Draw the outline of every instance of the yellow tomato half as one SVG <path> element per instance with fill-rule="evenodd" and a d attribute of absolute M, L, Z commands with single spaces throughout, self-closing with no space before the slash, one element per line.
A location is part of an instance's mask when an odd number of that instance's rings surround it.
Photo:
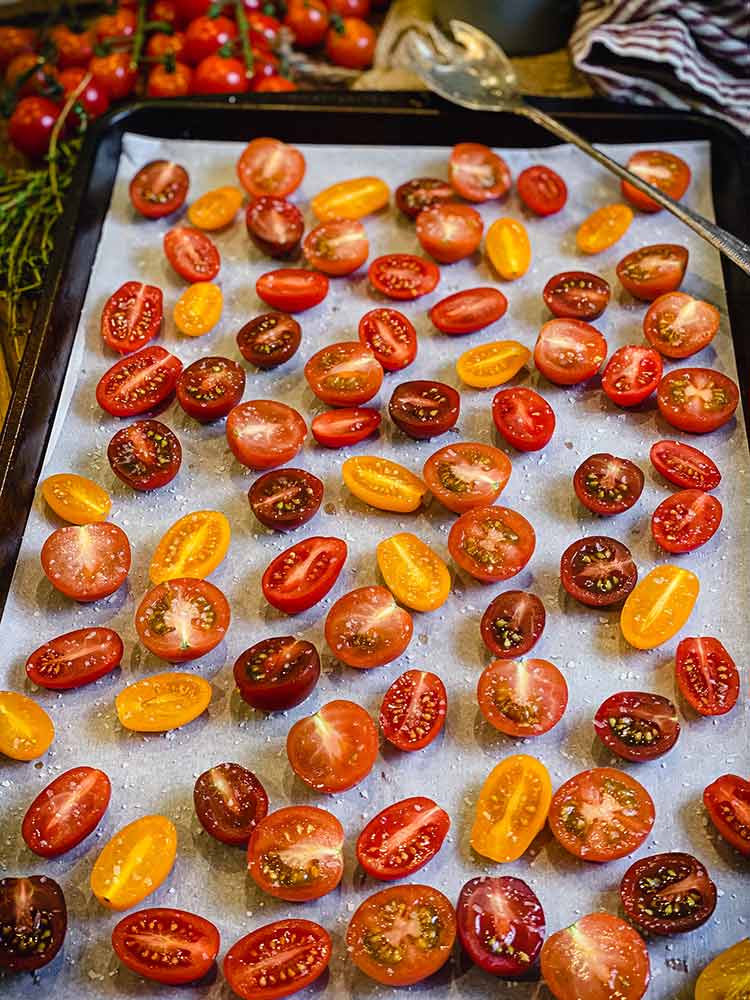
<path fill-rule="evenodd" d="M 63 473 L 50 476 L 42 483 L 42 495 L 49 506 L 59 517 L 73 524 L 80 525 L 105 521 L 111 508 L 111 499 L 104 489 L 86 477 L 71 473 Z"/>
<path fill-rule="evenodd" d="M 486 234 L 485 246 L 487 254 L 493 267 L 501 277 L 507 280 L 516 280 L 525 274 L 531 263 L 531 248 L 527 232 L 523 224 L 511 218 L 503 217 L 494 221 Z"/>
<path fill-rule="evenodd" d="M 154 554 L 149 571 L 150 578 L 156 584 L 169 580 L 185 577 L 202 579 L 210 575 L 223 560 L 229 547 L 231 532 L 229 521 L 222 512 L 202 510 L 190 513 L 181 518 L 170 527 L 160 541 Z"/>
<path fill-rule="evenodd" d="M 468 350 L 461 355 L 456 364 L 457 373 L 463 382 L 475 388 L 493 388 L 505 383 L 519 372 L 522 367 L 527 364 L 531 357 L 531 353 L 524 345 L 512 340 L 506 340 L 482 344 Z"/>
<path fill-rule="evenodd" d="M 390 192 L 388 186 L 380 178 L 367 176 L 339 182 L 323 190 L 312 199 L 311 207 L 316 217 L 322 222 L 335 218 L 358 219 L 373 213 L 386 206 L 389 202 Z"/>
<path fill-rule="evenodd" d="M 401 465 L 387 459 L 374 456 L 363 456 L 347 459 L 342 466 L 342 477 L 349 490 L 359 499 L 375 508 L 396 512 L 413 512 L 420 506 L 423 497 L 427 491 L 427 487 L 423 480 Z"/>
<path fill-rule="evenodd" d="M 633 646 L 639 649 L 651 649 L 668 641 L 685 625 L 693 609 L 700 587 L 698 577 L 687 569 L 673 565 L 665 564 L 654 569 L 641 580 L 627 598 L 622 609 L 620 623 L 624 637 Z"/>
<path fill-rule="evenodd" d="M 612 246 L 625 234 L 633 219 L 633 212 L 629 207 L 623 204 L 617 203 L 599 208 L 586 218 L 577 231 L 576 242 L 579 250 L 588 254 L 596 254 Z"/>
<path fill-rule="evenodd" d="M 137 820 L 123 828 L 108 842 L 99 855 L 93 867 L 90 878 L 90 884 L 95 897 L 105 906 L 114 910 L 122 910 L 134 906 L 148 896 L 162 884 L 171 871 L 176 854 L 177 840 L 176 829 L 170 820 L 160 815 L 148 815 Z"/>
<path fill-rule="evenodd" d="M 179 331 L 188 336 L 196 337 L 204 335 L 216 326 L 220 319 L 223 305 L 223 297 L 220 287 L 210 282 L 196 282 L 188 287 L 181 295 L 174 307 L 174 321 Z"/>
<path fill-rule="evenodd" d="M 695 1000 L 744 1000 L 750 996 L 750 938 L 745 938 L 723 951 L 710 962 L 698 977 L 695 988 Z"/>
<path fill-rule="evenodd" d="M 414 534 L 403 531 L 379 543 L 377 547 L 377 562 L 386 584 L 398 601 L 412 609 L 423 612 L 436 610 L 445 602 L 450 591 L 450 574 L 444 562 L 431 548 Z"/>
<path fill-rule="evenodd" d="M 497 862 L 511 862 L 521 857 L 545 823 L 552 797 L 551 781 L 546 768 L 540 761 L 529 755 L 519 754 L 507 757 L 493 769 L 482 787 L 476 809 L 476 817 L 471 834 L 471 845 L 476 852 Z"/>
<path fill-rule="evenodd" d="M 211 231 L 225 228 L 233 221 L 243 201 L 244 196 L 241 190 L 233 186 L 223 186 L 205 193 L 189 206 L 188 217 L 191 224 L 201 229 Z"/>
<path fill-rule="evenodd" d="M 54 726 L 50 718 L 41 706 L 23 694 L 7 691 L 0 691 L 0 753 L 19 761 L 29 761 L 39 757 L 45 753 L 53 741 L 55 733 Z"/>
<path fill-rule="evenodd" d="M 139 732 L 162 732 L 174 729 L 193 721 L 207 708 L 212 696 L 211 684 L 196 674 L 175 671 L 156 674 L 133 683 L 120 692 L 116 698 L 116 708 L 119 720 L 125 728 Z"/>

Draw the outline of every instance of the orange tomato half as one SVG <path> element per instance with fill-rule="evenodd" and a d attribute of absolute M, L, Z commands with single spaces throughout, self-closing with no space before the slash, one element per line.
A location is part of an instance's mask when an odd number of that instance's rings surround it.
<path fill-rule="evenodd" d="M 600 207 L 589 215 L 580 226 L 577 232 L 576 241 L 579 250 L 587 254 L 596 254 L 614 245 L 627 231 L 633 219 L 633 211 L 627 206 L 620 203 Z"/>
<path fill-rule="evenodd" d="M 244 196 L 241 190 L 233 186 L 223 186 L 205 193 L 189 206 L 187 215 L 191 224 L 201 229 L 211 231 L 222 229 L 229 225 L 234 219 L 242 204 Z"/>
<path fill-rule="evenodd" d="M 704 968 L 697 980 L 695 987 L 695 1000 L 742 1000 L 743 997 L 750 996 L 750 938 L 744 938 L 720 953 Z"/>
<path fill-rule="evenodd" d="M 640 649 L 652 649 L 668 641 L 685 625 L 692 611 L 700 589 L 698 577 L 690 571 L 675 565 L 665 564 L 655 568 L 642 579 L 628 596 L 622 609 L 620 623 L 624 637 L 634 647 Z"/>
<path fill-rule="evenodd" d="M 41 706 L 23 694 L 7 691 L 0 691 L 0 753 L 15 760 L 22 761 L 29 761 L 39 757 L 45 753 L 53 741 L 55 733 L 54 726 L 50 718 Z"/>
<path fill-rule="evenodd" d="M 412 533 L 402 532 L 380 542 L 377 547 L 377 562 L 387 587 L 399 602 L 414 610 L 425 612 L 435 610 L 445 603 L 450 591 L 451 579 L 447 567 L 441 558 L 425 543 Z"/>
<path fill-rule="evenodd" d="M 82 525 L 106 520 L 111 508 L 111 499 L 105 490 L 88 478 L 72 473 L 50 475 L 42 484 L 42 495 L 49 506 L 59 517 L 75 525 Z"/>
<path fill-rule="evenodd" d="M 153 892 L 163 883 L 171 871 L 176 854 L 177 836 L 175 827 L 169 819 L 160 815 L 148 815 L 137 820 L 124 827 L 108 842 L 99 855 L 91 871 L 90 884 L 93 892 L 100 903 L 112 910 L 123 910 L 134 906 Z"/>
<path fill-rule="evenodd" d="M 229 521 L 222 512 L 202 510 L 190 513 L 181 518 L 170 527 L 160 541 L 153 556 L 149 572 L 150 577 L 154 584 L 184 577 L 202 579 L 210 575 L 224 559 L 230 543 L 231 531 Z"/>
<path fill-rule="evenodd" d="M 174 318 L 175 324 L 180 332 L 187 336 L 196 337 L 204 335 L 214 328 L 220 320 L 223 306 L 223 295 L 219 286 L 209 282 L 197 282 L 187 287 L 174 306 Z"/>
<path fill-rule="evenodd" d="M 517 374 L 523 366 L 527 364 L 532 356 L 530 350 L 518 342 L 511 340 L 504 340 L 479 345 L 468 350 L 461 355 L 456 364 L 457 373 L 464 383 L 475 388 L 493 388 L 505 383 Z"/>
<path fill-rule="evenodd" d="M 502 278 L 511 281 L 522 277 L 529 268 L 531 260 L 531 247 L 527 232 L 523 224 L 511 218 L 503 217 L 494 221 L 486 234 L 485 246 L 487 254 L 493 267 Z"/>
<path fill-rule="evenodd" d="M 422 479 L 401 465 L 390 460 L 374 456 L 361 456 L 347 459 L 342 466 L 342 476 L 347 487 L 358 499 L 378 509 L 402 513 L 414 511 L 418 509 L 427 490 L 427 486 Z"/>
<path fill-rule="evenodd" d="M 121 724 L 127 729 L 138 732 L 163 732 L 177 728 L 194 720 L 207 708 L 212 696 L 211 684 L 203 678 L 195 674 L 174 671 L 156 674 L 142 679 L 126 687 L 116 696 L 116 710 Z"/>
<path fill-rule="evenodd" d="M 323 190 L 311 200 L 311 207 L 316 217 L 321 221 L 325 221 L 336 218 L 351 219 L 358 219 L 373 213 L 386 206 L 389 202 L 390 192 L 386 183 L 379 178 L 367 176 L 339 182 Z"/>
<path fill-rule="evenodd" d="M 471 846 L 478 853 L 497 862 L 511 862 L 521 857 L 545 823 L 552 796 L 551 780 L 546 768 L 540 761 L 529 755 L 519 754 L 507 757 L 493 769 L 482 787 L 476 809 L 476 817 L 471 834 Z"/>

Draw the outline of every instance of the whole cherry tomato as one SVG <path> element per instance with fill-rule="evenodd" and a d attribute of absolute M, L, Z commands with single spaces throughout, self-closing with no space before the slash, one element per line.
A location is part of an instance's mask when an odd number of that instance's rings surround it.
<path fill-rule="evenodd" d="M 601 207 L 590 214 L 579 227 L 576 237 L 576 243 L 579 250 L 587 254 L 597 254 L 614 245 L 627 231 L 633 219 L 633 212 L 628 206 L 621 204 L 612 204 Z"/>
<path fill-rule="evenodd" d="M 130 914 L 116 925 L 112 933 L 112 946 L 119 959 L 135 974 L 156 982 L 176 986 L 191 983 L 203 978 L 213 966 L 220 946 L 219 932 L 211 922 L 195 914 L 173 908 L 149 908 Z"/>
<path fill-rule="evenodd" d="M 135 34 L 137 23 L 137 17 L 134 11 L 122 5 L 114 13 L 101 15 L 93 23 L 93 30 L 99 43 L 115 39 L 119 41 L 130 38 Z"/>
<path fill-rule="evenodd" d="M 95 862 L 90 875 L 91 889 L 100 903 L 111 910 L 121 910 L 133 907 L 157 889 L 169 875 L 175 859 L 177 846 L 177 833 L 172 821 L 161 815 L 147 815 L 125 826 L 108 841 Z"/>
<path fill-rule="evenodd" d="M 81 106 L 84 115 L 80 114 L 75 105 L 70 113 L 73 120 L 80 125 L 83 119 L 94 119 L 108 110 L 110 102 L 109 95 L 92 77 L 79 92 L 80 84 L 88 74 L 87 70 L 81 67 L 72 67 L 61 72 L 59 76 L 59 81 L 66 99 L 74 92 L 79 91 L 75 102 Z"/>
<path fill-rule="evenodd" d="M 335 602 L 328 613 L 325 624 L 326 641 L 333 655 L 349 666 L 359 669 L 369 669 L 389 663 L 401 656 L 411 641 L 413 630 L 413 621 L 409 612 L 398 606 L 389 590 L 380 586 L 366 586 L 349 592 Z"/>
<path fill-rule="evenodd" d="M 109 778 L 102 770 L 80 765 L 60 774 L 39 793 L 26 811 L 22 825 L 22 836 L 30 850 L 42 857 L 49 858 L 60 856 L 79 844 L 95 830 L 105 813 L 110 800 L 111 786 Z"/>
<path fill-rule="evenodd" d="M 173 68 L 161 65 L 154 66 L 149 73 L 146 90 L 147 96 L 157 98 L 166 98 L 183 97 L 191 94 L 193 71 L 189 66 L 180 62 L 176 62 Z"/>
<path fill-rule="evenodd" d="M 506 162 L 488 147 L 478 143 L 458 143 L 452 150 L 449 163 L 449 175 L 451 185 L 460 196 L 472 202 L 480 202 L 502 198 L 509 191 L 511 184 L 511 174 Z"/>
<path fill-rule="evenodd" d="M 183 61 L 193 66 L 197 66 L 201 61 L 214 54 L 238 36 L 235 22 L 222 15 L 216 17 L 202 16 L 197 18 L 189 23 L 186 29 L 183 49 L 181 54 Z"/>
<path fill-rule="evenodd" d="M 113 52 L 107 55 L 93 57 L 89 65 L 94 81 L 108 93 L 111 100 L 122 100 L 130 95 L 134 91 L 137 79 L 137 69 L 132 65 L 130 52 Z"/>
<path fill-rule="evenodd" d="M 667 293 L 677 291 L 682 281 L 688 264 L 688 250 L 683 246 L 671 244 L 659 244 L 643 247 L 626 255 L 617 265 L 617 276 L 624 288 L 634 297 L 647 301 L 651 301 Z"/>
<path fill-rule="evenodd" d="M 674 154 L 659 150 L 647 150 L 637 152 L 631 156 L 627 163 L 627 168 L 648 183 L 658 188 L 675 200 L 679 200 L 688 188 L 691 178 L 690 168 L 684 160 Z M 642 211 L 651 213 L 661 211 L 661 206 L 647 195 L 643 194 L 627 181 L 621 181 L 622 194 L 634 205 Z"/>
<path fill-rule="evenodd" d="M 373 878 L 388 881 L 408 877 L 425 866 L 440 850 L 450 827 L 450 819 L 447 813 L 432 800 L 425 797 L 413 797 L 392 804 L 372 818 L 359 835 L 356 846 L 357 859 L 364 870 Z"/>
<path fill-rule="evenodd" d="M 535 165 L 522 170 L 517 179 L 517 188 L 520 199 L 534 213 L 541 216 L 546 216 L 555 214 L 563 208 L 567 199 L 567 188 L 563 179 L 551 168 L 541 165 Z"/>
<path fill-rule="evenodd" d="M 363 69 L 371 65 L 377 36 L 373 28 L 365 21 L 357 17 L 340 17 L 333 21 L 326 34 L 326 55 L 334 64 L 353 69 Z"/>
<path fill-rule="evenodd" d="M 258 297 L 275 309 L 290 313 L 302 312 L 317 305 L 325 299 L 329 290 L 329 281 L 325 274 L 306 270 L 301 268 L 281 268 L 261 275 L 257 280 L 255 286 Z"/>
<path fill-rule="evenodd" d="M 432 323 L 442 332 L 452 335 L 462 335 L 483 329 L 501 318 L 506 312 L 508 303 L 505 295 L 497 289 L 489 287 L 477 287 L 463 290 L 452 294 L 432 306 L 429 313 Z"/>
<path fill-rule="evenodd" d="M 18 55 L 25 53 L 33 53 L 37 40 L 37 33 L 34 29 L 18 27 L 11 25 L 1 25 L 0 30 L 0 71 L 4 71 L 10 62 Z M 51 28 L 51 36 L 56 31 L 56 27 Z"/>
<path fill-rule="evenodd" d="M 332 448 L 347 447 L 358 443 L 375 433 L 381 422 L 380 413 L 376 410 L 364 407 L 352 407 L 328 411 L 315 417 L 311 425 L 311 431 L 317 442 L 325 447 Z"/>
<path fill-rule="evenodd" d="M 286 744 L 289 761 L 296 775 L 315 791 L 331 794 L 345 791 L 362 781 L 372 770 L 378 751 L 378 735 L 376 726 L 369 714 L 358 704 L 345 700 L 335 700 L 323 705 L 315 714 L 298 720 L 289 731 Z"/>
<path fill-rule="evenodd" d="M 45 500 L 52 510 L 61 518 L 73 524 L 85 524 L 106 520 L 111 507 L 111 499 L 105 490 L 90 479 L 71 473 L 63 473 L 47 477 L 42 484 L 41 490 Z"/>
<path fill-rule="evenodd" d="M 51 136 L 60 113 L 60 108 L 49 99 L 39 96 L 28 96 L 21 99 L 16 106 L 8 123 L 8 136 L 11 142 L 23 153 L 33 159 L 41 158 L 47 153 Z"/>
<path fill-rule="evenodd" d="M 253 91 L 258 92 L 273 92 L 272 93 L 297 91 L 298 87 L 289 78 L 276 74 L 265 76 L 258 82 L 252 84 Z"/>
<path fill-rule="evenodd" d="M 329 25 L 329 11 L 323 0 L 292 0 L 287 6 L 284 23 L 292 32 L 295 43 L 298 47 L 304 49 L 316 47 L 323 42 Z"/>
<path fill-rule="evenodd" d="M 163 32 L 156 32 L 150 35 L 146 47 L 146 55 L 151 58 L 159 60 L 171 52 L 179 63 L 184 44 L 185 37 L 183 32 L 177 31 L 170 34 Z"/>
<path fill-rule="evenodd" d="M 224 56 L 217 52 L 201 60 L 195 68 L 191 85 L 193 94 L 227 94 L 244 93 L 248 91 L 250 87 L 245 64 L 242 60 L 232 56 Z"/>
<path fill-rule="evenodd" d="M 552 796 L 550 777 L 543 763 L 530 755 L 516 754 L 504 758 L 490 773 L 482 786 L 476 807 L 476 813 L 470 840 L 472 848 L 480 855 L 500 863 L 514 861 L 521 857 L 545 823 Z"/>
<path fill-rule="evenodd" d="M 47 97 L 55 97 L 54 90 L 58 79 L 57 70 L 41 56 L 31 52 L 23 52 L 12 59 L 7 67 L 5 75 L 5 84 L 20 97 L 39 95 Z"/>

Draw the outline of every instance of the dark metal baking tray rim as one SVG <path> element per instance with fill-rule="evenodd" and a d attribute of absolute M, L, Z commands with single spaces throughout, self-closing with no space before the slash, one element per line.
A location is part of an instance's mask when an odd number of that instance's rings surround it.
<path fill-rule="evenodd" d="M 294 142 L 411 145 L 447 145 L 469 139 L 516 148 L 555 145 L 557 140 L 534 124 L 516 115 L 464 111 L 424 92 L 303 92 L 291 94 L 137 102 L 114 110 L 95 123 L 88 133 L 56 232 L 53 252 L 0 439 L 0 609 L 2 613 L 53 422 L 116 173 L 124 131 L 159 137 L 248 141 L 252 136 L 271 134 Z M 718 221 L 750 242 L 750 197 L 745 180 L 750 174 L 750 145 L 737 131 L 720 121 L 689 112 L 630 108 L 604 101 L 539 99 L 533 102 L 597 142 L 668 142 L 683 139 L 705 139 L 711 142 L 713 195 Z M 750 381 L 750 337 L 744 335 L 750 313 L 750 278 L 723 260 L 727 298 L 743 399 Z"/>

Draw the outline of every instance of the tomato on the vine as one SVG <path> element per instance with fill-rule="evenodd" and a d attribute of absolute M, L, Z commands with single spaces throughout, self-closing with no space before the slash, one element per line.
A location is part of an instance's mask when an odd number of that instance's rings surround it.
<path fill-rule="evenodd" d="M 452 526 L 449 534 L 448 543 L 451 556 L 462 569 L 474 578 L 486 583 L 506 580 L 520 572 L 532 556 L 537 541 L 533 527 L 521 514 L 508 508 L 497 505 L 477 507 L 463 513 Z"/>
<path fill-rule="evenodd" d="M 12 25 L 1 25 L 0 30 L 0 71 L 4 71 L 10 62 L 18 55 L 26 53 L 33 53 L 37 42 L 37 31 L 32 28 L 19 27 Z M 66 25 L 55 25 L 50 30 L 50 36 L 54 42 L 59 34 L 60 28 L 69 31 Z M 87 59 L 81 61 L 84 65 L 91 56 L 91 51 L 88 51 Z M 88 34 L 89 50 L 91 47 L 91 36 Z M 58 48 L 58 60 L 60 55 Z"/>
<path fill-rule="evenodd" d="M 188 96 L 192 91 L 193 70 L 184 63 L 176 62 L 173 68 L 163 65 L 156 65 L 149 72 L 146 88 L 147 96 L 157 98 L 174 98 Z"/>
<path fill-rule="evenodd" d="M 734 661 L 722 643 L 714 637 L 689 637 L 681 640 L 678 645 L 675 658 L 677 683 L 682 694 L 695 711 L 704 716 L 716 716 L 725 714 L 733 708 L 739 696 L 740 686 L 740 676 Z"/>
<path fill-rule="evenodd" d="M 371 65 L 377 36 L 373 28 L 365 21 L 357 17 L 338 18 L 328 29 L 325 44 L 326 54 L 333 64 L 353 69 L 363 69 Z"/>
<path fill-rule="evenodd" d="M 250 86 L 244 61 L 232 56 L 224 56 L 217 52 L 201 60 L 195 68 L 192 79 L 191 87 L 194 94 L 235 94 L 248 92 Z"/>
<path fill-rule="evenodd" d="M 141 420 L 119 430 L 112 438 L 107 449 L 107 457 L 113 472 L 120 480 L 136 490 L 147 491 L 162 487 L 173 480 L 180 468 L 182 459 L 181 445 L 175 434 L 164 424 L 156 420 Z"/>
<path fill-rule="evenodd" d="M 287 6 L 284 23 L 292 32 L 295 44 L 301 49 L 314 48 L 320 44 L 325 37 L 329 22 L 329 13 L 328 8 L 324 0 L 292 0 Z"/>
<path fill-rule="evenodd" d="M 658 935 L 669 935 L 691 931 L 704 924 L 714 912 L 717 899 L 717 890 L 706 869 L 694 856 L 685 853 L 673 852 L 651 855 L 635 862 L 625 873 L 620 886 L 620 895 L 625 913 L 641 930 Z"/>
<path fill-rule="evenodd" d="M 299 902 L 317 899 L 334 890 L 341 880 L 344 868 L 343 856 L 344 830 L 338 819 L 329 811 L 313 806 L 293 806 L 279 809 L 262 818 L 252 830 L 248 843 L 248 873 L 262 891 L 276 898 L 293 902 Z"/>
<path fill-rule="evenodd" d="M 626 407 L 638 405 L 650 396 L 657 388 L 663 374 L 663 364 L 660 355 L 655 349 L 641 345 L 626 345 L 616 350 L 607 362 L 602 375 L 602 388 L 609 399 L 618 406 Z"/>
<path fill-rule="evenodd" d="M 339 598 L 329 610 L 325 624 L 325 639 L 335 657 L 349 666 L 361 669 L 369 669 L 389 663 L 398 658 L 408 647 L 413 631 L 413 621 L 409 612 L 399 607 L 390 591 L 380 586 L 369 586 L 356 589 Z"/>
<path fill-rule="evenodd" d="M 135 12 L 122 4 L 114 13 L 100 15 L 93 23 L 92 27 L 98 42 L 104 42 L 115 39 L 119 41 L 130 38 L 134 35 L 137 27 L 137 17 Z"/>
<path fill-rule="evenodd" d="M 680 727 L 675 706 L 670 700 L 662 696 L 646 692 L 621 691 L 608 697 L 597 709 L 594 719 L 594 727 L 596 734 L 605 746 L 622 759 L 630 761 L 645 761 L 657 759 L 673 748 L 680 734 Z"/>
<path fill-rule="evenodd" d="M 417 670 L 408 670 L 397 678 L 386 691 L 380 708 L 379 723 L 387 740 L 399 750 L 411 752 L 423 749 L 432 743 L 443 727 L 447 710 L 447 697 L 443 681 L 434 673 Z"/>
<path fill-rule="evenodd" d="M 376 726 L 369 714 L 358 704 L 346 700 L 335 700 L 325 704 L 313 715 L 298 720 L 289 731 L 286 744 L 289 761 L 296 775 L 315 791 L 331 794 L 345 791 L 362 781 L 372 770 L 378 751 L 378 735 Z"/>
<path fill-rule="evenodd" d="M 644 476 L 639 467 L 629 460 L 606 453 L 598 453 L 587 457 L 576 470 L 573 479 L 574 490 L 581 503 L 594 513 L 605 516 L 612 516 L 630 509 L 640 497 L 644 487 Z"/>
<path fill-rule="evenodd" d="M 44 96 L 25 96 L 18 102 L 8 122 L 8 137 L 15 147 L 32 159 L 40 158 L 47 153 L 52 132 L 61 112 L 59 106 Z"/>
<path fill-rule="evenodd" d="M 88 75 L 88 71 L 82 67 L 76 66 L 62 71 L 59 75 L 59 83 L 62 88 L 64 97 L 69 98 L 73 93 L 77 92 L 75 103 L 70 113 L 72 121 L 79 126 L 83 124 L 84 119 L 88 120 L 93 119 L 103 114 L 108 110 L 110 103 L 110 97 L 103 87 L 91 78 L 81 87 L 84 80 Z M 80 105 L 81 113 L 76 106 Z"/>
<path fill-rule="evenodd" d="M 183 60 L 193 66 L 197 66 L 201 61 L 214 54 L 229 42 L 237 37 L 237 28 L 234 21 L 222 15 L 214 17 L 208 16 L 198 16 L 187 25 L 182 55 Z"/>
<path fill-rule="evenodd" d="M 371 877 L 384 881 L 389 881 L 410 876 L 425 866 L 440 850 L 450 827 L 450 816 L 431 799 L 424 797 L 415 797 L 402 800 L 387 807 L 370 820 L 359 835 L 356 845 L 357 861 Z"/>
<path fill-rule="evenodd" d="M 129 914 L 116 925 L 112 933 L 112 946 L 119 959 L 135 974 L 156 982 L 176 986 L 191 983 L 204 977 L 213 966 L 220 947 L 220 935 L 213 923 L 193 913 L 173 908 L 151 908 Z"/>
<path fill-rule="evenodd" d="M 309 537 L 291 546 L 273 559 L 263 573 L 262 582 L 263 594 L 270 605 L 288 614 L 295 614 L 313 607 L 329 592 L 337 580 L 347 556 L 347 544 L 336 537 Z"/>
<path fill-rule="evenodd" d="M 89 65 L 89 69 L 95 82 L 107 92 L 112 101 L 122 100 L 129 96 L 134 90 L 137 82 L 137 70 L 132 66 L 130 52 L 114 52 L 106 55 L 93 57 Z"/>

